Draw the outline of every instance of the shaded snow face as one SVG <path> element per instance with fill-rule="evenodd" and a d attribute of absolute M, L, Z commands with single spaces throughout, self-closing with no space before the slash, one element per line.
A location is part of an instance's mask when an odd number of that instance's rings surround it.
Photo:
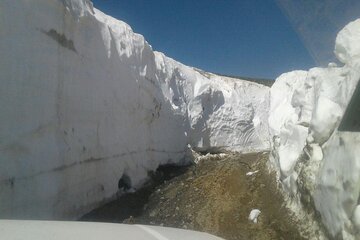
<path fill-rule="evenodd" d="M 159 164 L 174 163 L 183 163 L 188 151 L 187 139 L 184 133 L 184 116 L 175 113 L 161 90 L 161 84 L 156 75 L 156 66 L 153 52 L 142 36 L 134 33 L 128 25 L 105 15 L 93 8 L 88 0 L 75 1 L 43 0 L 27 1 L 0 1 L 1 17 L 0 50 L 4 57 L 0 59 L 0 76 L 2 89 L 0 109 L 2 113 L 0 137 L 0 162 L 2 167 L 0 171 L 0 216 L 7 218 L 67 219 L 79 216 L 97 204 L 113 197 L 118 190 L 119 179 L 124 175 L 130 178 L 131 187 L 136 187 L 142 184 L 146 179 L 148 171 L 155 170 Z"/>
<path fill-rule="evenodd" d="M 1 98 L 0 165 L 0 215 L 6 218 L 67 219 L 79 216 L 100 203 L 111 199 L 120 188 L 133 188 L 141 185 L 146 181 L 148 172 L 154 170 L 161 164 L 182 164 L 189 160 L 189 145 L 199 151 L 250 151 L 268 148 L 267 117 L 269 88 L 258 84 L 237 80 L 199 71 L 168 58 L 160 53 L 154 53 L 144 37 L 133 32 L 130 26 L 93 8 L 90 0 L 19 0 L 15 1 L 0 1 L 0 51 L 2 55 L 0 59 Z M 126 182 L 120 180 L 127 175 Z"/>
<path fill-rule="evenodd" d="M 272 162 L 277 171 L 286 192 L 303 204 L 313 206 L 319 213 L 328 233 L 333 237 L 340 236 L 344 239 L 358 239 L 360 235 L 358 212 L 360 177 L 359 132 L 340 132 L 338 128 L 360 78 L 360 19 L 348 24 L 338 35 L 336 40 L 335 53 L 344 66 L 338 67 L 334 64 L 329 64 L 329 68 L 313 68 L 307 72 L 299 71 L 284 74 L 278 78 L 271 89 L 269 125 L 272 142 Z"/>

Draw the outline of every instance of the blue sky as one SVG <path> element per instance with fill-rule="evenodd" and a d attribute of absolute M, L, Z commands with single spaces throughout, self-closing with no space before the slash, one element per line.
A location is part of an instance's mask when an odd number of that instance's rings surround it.
<path fill-rule="evenodd" d="M 302 69 L 306 70 L 316 65 L 314 61 L 287 19 L 273 0 L 93 0 L 94 6 L 104 12 L 129 24 L 135 32 L 142 34 L 152 46 L 154 50 L 163 52 L 168 56 L 188 65 L 212 72 L 232 75 L 275 79 L 281 73 L 297 69 Z"/>

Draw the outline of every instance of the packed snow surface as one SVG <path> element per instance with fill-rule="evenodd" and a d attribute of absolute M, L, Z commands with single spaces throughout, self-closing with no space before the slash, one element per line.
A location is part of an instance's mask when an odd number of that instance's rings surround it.
<path fill-rule="evenodd" d="M 186 66 L 154 51 L 141 35 L 134 33 L 128 25 L 105 14 L 94 8 L 89 0 L 0 0 L 0 77 L 1 81 L 0 96 L 0 204 L 0 217 L 5 218 L 62 219 L 75 218 L 116 195 L 119 179 L 127 179 L 131 187 L 137 188 L 146 180 L 148 172 L 154 170 L 161 164 L 172 163 L 181 164 L 189 161 L 190 148 L 200 151 L 211 152 L 264 150 L 269 148 L 267 119 L 269 103 L 269 88 L 255 83 L 219 76 Z"/>
<path fill-rule="evenodd" d="M 284 74 L 279 77 L 271 88 L 270 99 L 269 127 L 272 141 L 272 163 L 277 170 L 284 189 L 295 202 L 297 206 L 313 207 L 318 212 L 329 236 L 333 238 L 352 239 L 360 239 L 359 201 L 360 193 L 360 132 L 339 131 L 338 128 L 360 78 L 360 19 L 350 23 L 339 32 L 336 40 L 335 54 L 343 66 L 338 66 L 331 62 L 327 68 L 314 68 L 307 71 L 296 71 Z M 355 122 L 359 122 L 359 114 L 351 116 Z"/>

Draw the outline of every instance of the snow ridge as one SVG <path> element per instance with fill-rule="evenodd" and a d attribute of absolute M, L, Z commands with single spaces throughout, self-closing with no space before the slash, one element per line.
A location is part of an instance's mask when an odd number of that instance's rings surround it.
<path fill-rule="evenodd" d="M 360 239 L 360 227 L 359 223 L 360 163 L 359 153 L 360 136 L 359 132 L 339 131 L 338 127 L 360 78 L 360 19 L 350 23 L 340 31 L 336 39 L 335 54 L 344 65 L 339 67 L 331 62 L 327 68 L 314 68 L 307 71 L 296 71 L 284 74 L 279 77 L 271 88 L 269 125 L 272 142 L 272 164 L 277 171 L 284 190 L 293 200 L 295 208 L 311 206 L 320 214 L 320 218 L 328 233 L 329 237 L 338 239 Z M 359 116 L 353 116 L 356 122 Z"/>

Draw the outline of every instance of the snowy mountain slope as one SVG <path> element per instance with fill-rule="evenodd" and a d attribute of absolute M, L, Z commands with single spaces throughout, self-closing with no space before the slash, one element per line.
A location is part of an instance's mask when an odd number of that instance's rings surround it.
<path fill-rule="evenodd" d="M 308 71 L 297 71 L 284 74 L 279 77 L 271 88 L 269 125 L 272 141 L 272 162 L 277 170 L 285 191 L 289 194 L 298 207 L 304 206 L 314 208 L 319 214 L 329 236 L 338 239 L 360 239 L 360 227 L 359 201 L 360 193 L 360 160 L 359 156 L 360 136 L 359 132 L 339 131 L 338 127 L 360 78 L 360 19 L 350 23 L 340 31 L 336 39 L 335 54 L 344 65 L 340 67 L 330 63 L 328 68 L 314 68 Z M 352 121 L 359 121 L 359 116 L 355 115 Z"/>
<path fill-rule="evenodd" d="M 182 164 L 188 160 L 189 144 L 198 151 L 248 151 L 268 148 L 267 116 L 269 88 L 254 83 L 223 77 L 193 69 L 153 51 L 142 36 L 133 32 L 127 24 L 106 15 L 94 8 L 89 0 L 5 0 L 0 2 L 0 77 L 1 81 L 0 98 L 0 210 L 0 218 L 64 219 L 75 218 L 103 202 L 112 198 L 118 190 L 118 181 L 124 174 L 130 178 L 132 187 L 138 187 L 146 180 L 148 172 L 156 169 L 159 164 L 172 163 Z"/>

